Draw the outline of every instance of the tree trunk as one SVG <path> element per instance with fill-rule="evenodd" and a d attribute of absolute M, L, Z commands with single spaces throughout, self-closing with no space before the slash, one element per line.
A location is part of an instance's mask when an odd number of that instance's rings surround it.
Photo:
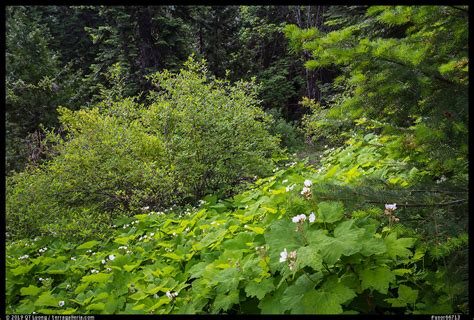
<path fill-rule="evenodd" d="M 152 20 L 152 16 L 150 11 L 150 7 L 139 7 L 138 9 L 137 16 L 138 30 L 140 42 L 138 44 L 140 52 L 140 66 L 142 74 L 146 74 L 147 68 L 154 67 L 160 67 L 160 54 L 155 46 L 152 34 L 153 26 Z"/>

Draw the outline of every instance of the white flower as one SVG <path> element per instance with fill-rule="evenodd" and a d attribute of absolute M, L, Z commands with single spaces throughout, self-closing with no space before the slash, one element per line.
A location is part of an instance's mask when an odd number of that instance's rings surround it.
<path fill-rule="evenodd" d="M 76 257 L 72 257 L 69 259 L 75 261 L 76 259 Z"/>
<path fill-rule="evenodd" d="M 311 212 L 310 216 L 309 214 L 309 222 L 312 223 L 314 222 L 316 217 L 315 216 L 314 212 Z"/>
<path fill-rule="evenodd" d="M 38 280 L 40 281 L 44 281 L 44 279 L 40 277 Z"/>
<path fill-rule="evenodd" d="M 303 187 L 302 191 L 301 192 L 302 196 L 303 195 L 311 193 L 311 189 L 308 187 Z"/>
<path fill-rule="evenodd" d="M 69 289 L 71 287 L 70 284 L 67 284 L 66 289 Z"/>
<path fill-rule="evenodd" d="M 17 259 L 22 260 L 26 259 L 30 256 L 26 254 L 26 255 L 21 256 Z"/>
<path fill-rule="evenodd" d="M 388 210 L 395 210 L 397 209 L 396 204 L 396 203 L 392 204 L 385 204 L 385 209 Z"/>
<path fill-rule="evenodd" d="M 39 252 L 42 253 L 47 251 L 47 247 L 46 247 L 39 249 Z"/>
<path fill-rule="evenodd" d="M 101 264 L 106 264 L 106 261 L 104 260 L 100 261 L 103 263 Z"/>
<path fill-rule="evenodd" d="M 289 181 L 288 180 L 288 179 L 286 179 L 281 182 L 284 184 Z"/>
<path fill-rule="evenodd" d="M 310 187 L 312 185 L 312 181 L 310 180 L 305 180 L 304 183 L 305 187 Z"/>
<path fill-rule="evenodd" d="M 106 269 L 107 272 L 109 272 L 113 270 L 109 267 L 107 268 Z"/>
<path fill-rule="evenodd" d="M 283 262 L 285 262 L 286 261 L 288 257 L 288 253 L 286 248 L 285 247 L 284 251 L 280 252 L 280 263 Z"/>
<path fill-rule="evenodd" d="M 99 271 L 94 269 L 92 269 L 91 272 L 92 274 L 99 273 Z"/>
<path fill-rule="evenodd" d="M 171 293 L 169 290 L 168 292 L 167 290 L 166 295 L 169 299 L 173 299 L 178 296 L 178 293 L 174 292 L 175 293 Z"/>
<path fill-rule="evenodd" d="M 121 246 L 117 249 L 122 249 L 127 250 L 128 249 L 127 246 Z"/>
<path fill-rule="evenodd" d="M 64 306 L 65 302 L 63 301 L 59 301 L 58 305 L 61 307 Z"/>
<path fill-rule="evenodd" d="M 150 233 L 150 237 L 153 237 L 155 234 L 156 233 Z"/>
<path fill-rule="evenodd" d="M 298 215 L 292 218 L 292 222 L 296 223 L 305 221 L 306 219 L 306 215 L 304 214 L 300 214 L 302 215 Z"/>
<path fill-rule="evenodd" d="M 435 182 L 438 184 L 442 183 L 448 180 L 447 179 L 444 175 L 443 175 Z"/>
<path fill-rule="evenodd" d="M 296 185 L 297 184 L 293 184 L 291 185 L 286 187 L 286 192 L 288 192 L 292 190 L 293 190 Z"/>
<path fill-rule="evenodd" d="M 109 255 L 109 260 L 113 261 L 115 258 L 115 256 L 113 255 Z"/>
<path fill-rule="evenodd" d="M 190 230 L 190 228 L 188 227 L 184 230 L 187 232 L 191 231 Z"/>
<path fill-rule="evenodd" d="M 149 209 L 149 206 L 146 206 L 141 209 L 145 211 Z"/>

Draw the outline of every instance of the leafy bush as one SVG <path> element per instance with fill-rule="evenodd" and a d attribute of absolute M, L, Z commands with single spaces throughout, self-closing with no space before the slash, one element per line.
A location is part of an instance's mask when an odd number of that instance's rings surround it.
<path fill-rule="evenodd" d="M 56 154 L 51 160 L 37 168 L 12 176 L 7 182 L 7 226 L 10 236 L 17 237 L 50 233 L 71 237 L 71 233 L 81 238 L 98 236 L 97 232 L 106 230 L 116 215 L 132 215 L 140 212 L 142 207 L 150 207 L 157 210 L 196 201 L 205 194 L 213 192 L 228 194 L 233 192 L 241 179 L 270 174 L 272 167 L 272 155 L 279 153 L 278 139 L 268 133 L 270 118 L 258 107 L 252 83 L 240 82 L 233 84 L 208 76 L 205 65 L 190 59 L 178 74 L 165 71 L 151 75 L 151 81 L 161 89 L 149 95 L 146 105 L 138 103 L 136 98 L 107 99 L 93 108 L 74 112 L 64 108 L 59 108 L 60 120 L 67 134 L 66 142 L 57 135 L 50 133 L 49 138 L 57 143 L 52 152 Z M 84 227 L 84 221 L 90 221 Z"/>
<path fill-rule="evenodd" d="M 330 181 L 325 175 L 298 163 L 278 172 L 273 177 L 257 180 L 254 188 L 224 201 L 217 201 L 215 196 L 206 197 L 199 208 L 191 208 L 166 215 L 162 212 L 151 211 L 128 218 L 122 218 L 116 222 L 116 229 L 108 241 L 89 241 L 79 245 L 48 237 L 16 241 L 7 246 L 6 303 L 8 313 L 72 314 L 77 313 L 165 314 L 172 313 L 200 314 L 213 313 L 250 314 L 351 313 L 404 314 L 416 313 L 441 314 L 467 311 L 463 305 L 467 287 L 466 280 L 447 281 L 453 276 L 447 266 L 433 252 L 413 230 L 402 227 L 390 217 L 398 216 L 398 209 L 384 209 L 384 204 L 360 205 L 357 210 L 351 210 L 341 201 L 324 201 L 315 194 L 313 189 Z M 452 238 L 450 247 L 467 248 L 467 235 Z M 449 260 L 449 251 L 440 254 Z M 442 243 L 436 247 L 445 248 L 449 243 Z"/>
<path fill-rule="evenodd" d="M 265 111 L 271 115 L 273 119 L 271 124 L 270 131 L 272 135 L 279 136 L 281 140 L 280 145 L 285 148 L 291 153 L 295 152 L 302 149 L 304 145 L 304 138 L 302 133 L 295 122 L 289 122 L 285 120 L 281 113 L 280 109 L 270 109 Z"/>

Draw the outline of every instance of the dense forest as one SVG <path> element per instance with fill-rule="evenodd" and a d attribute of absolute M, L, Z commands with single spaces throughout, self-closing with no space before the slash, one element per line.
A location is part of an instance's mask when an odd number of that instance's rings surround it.
<path fill-rule="evenodd" d="M 373 314 L 384 315 L 468 313 L 468 6 L 85 6 L 6 6 L 5 140 L 6 210 L 6 314 Z"/>

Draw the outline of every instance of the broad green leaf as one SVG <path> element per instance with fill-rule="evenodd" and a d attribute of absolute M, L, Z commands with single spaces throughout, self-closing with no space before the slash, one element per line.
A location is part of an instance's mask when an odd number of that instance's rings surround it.
<path fill-rule="evenodd" d="M 206 262 L 199 262 L 191 267 L 188 272 L 189 276 L 189 279 L 197 278 L 201 277 L 205 269 L 205 267 L 209 264 Z"/>
<path fill-rule="evenodd" d="M 335 175 L 338 170 L 340 170 L 340 166 L 338 165 L 333 166 L 327 173 L 326 172 L 325 178 L 330 178 Z"/>
<path fill-rule="evenodd" d="M 149 218 L 148 214 L 137 214 L 139 215 L 134 215 L 134 219 L 135 217 L 136 219 L 141 221 L 146 219 Z"/>
<path fill-rule="evenodd" d="M 82 277 L 81 282 L 94 282 L 103 283 L 107 281 L 112 275 L 113 274 L 100 273 L 96 273 L 98 274 L 94 274 L 85 276 Z"/>
<path fill-rule="evenodd" d="M 184 256 L 177 255 L 176 253 L 172 252 L 167 252 L 169 253 L 162 254 L 162 256 L 173 259 L 173 260 L 177 260 L 179 261 L 184 259 Z"/>
<path fill-rule="evenodd" d="M 273 222 L 267 230 L 264 235 L 266 243 L 269 245 L 270 265 L 273 268 L 281 269 L 283 266 L 283 264 L 279 262 L 280 254 L 286 247 L 288 252 L 299 248 L 304 245 L 301 235 L 295 230 L 295 224 L 285 219 L 284 219 Z"/>
<path fill-rule="evenodd" d="M 81 249 L 90 249 L 94 247 L 100 243 L 99 241 L 93 240 L 91 241 L 87 241 L 89 242 L 84 243 L 76 248 L 76 249 L 80 250 Z"/>
<path fill-rule="evenodd" d="M 254 240 L 255 236 L 255 234 L 250 232 L 240 232 L 233 238 L 229 239 L 222 243 L 222 248 L 229 250 L 235 250 L 246 249 L 249 247 L 245 244 Z"/>
<path fill-rule="evenodd" d="M 95 301 L 108 298 L 109 297 L 109 293 L 107 292 L 100 292 L 98 295 L 94 296 L 92 301 Z"/>
<path fill-rule="evenodd" d="M 46 306 L 57 307 L 60 300 L 61 299 L 55 298 L 57 297 L 52 296 L 50 291 L 46 291 L 41 294 L 35 302 L 34 305 L 37 306 Z"/>
<path fill-rule="evenodd" d="M 119 244 L 124 245 L 128 244 L 129 241 L 135 238 L 134 234 L 126 237 L 119 237 L 114 239 L 114 242 Z"/>
<path fill-rule="evenodd" d="M 288 286 L 284 282 L 277 290 L 271 293 L 266 294 L 264 298 L 260 300 L 258 306 L 260 309 L 262 314 L 282 314 L 285 310 L 284 306 L 280 302 Z"/>
<path fill-rule="evenodd" d="M 30 265 L 20 266 L 16 268 L 11 270 L 11 273 L 16 276 L 17 276 L 28 273 L 34 266 L 34 264 L 28 264 Z"/>
<path fill-rule="evenodd" d="M 60 262 L 62 263 L 57 263 L 50 266 L 46 271 L 49 274 L 62 274 L 66 273 L 68 269 L 68 265 L 64 263 Z"/>
<path fill-rule="evenodd" d="M 221 293 L 217 294 L 217 295 L 212 306 L 212 310 L 211 313 L 217 313 L 222 310 L 222 311 L 226 311 L 230 309 L 233 305 L 239 303 L 239 295 L 238 291 L 235 290 L 227 294 Z"/>
<path fill-rule="evenodd" d="M 218 285 L 217 283 L 216 289 L 218 293 L 224 293 L 233 290 L 237 289 L 240 279 L 240 273 L 238 269 L 236 268 L 227 268 L 216 273 L 214 278 L 213 280 L 217 281 Z"/>
<path fill-rule="evenodd" d="M 87 282 L 83 283 L 76 287 L 75 291 L 74 292 L 75 294 L 79 294 L 85 290 L 89 285 L 90 282 Z"/>
<path fill-rule="evenodd" d="M 298 268 L 302 268 L 306 266 L 312 267 L 314 271 L 319 271 L 323 268 L 322 261 L 323 261 L 322 257 L 319 253 L 318 247 L 314 245 L 309 245 L 311 246 L 302 247 L 297 250 L 297 264 Z"/>
<path fill-rule="evenodd" d="M 275 287 L 273 283 L 272 278 L 268 279 L 265 279 L 258 283 L 255 281 L 250 281 L 245 288 L 245 290 L 247 297 L 251 297 L 254 296 L 258 299 L 261 300 L 267 293 L 272 291 Z"/>
<path fill-rule="evenodd" d="M 394 259 L 397 257 L 402 257 L 406 258 L 412 255 L 412 252 L 408 248 L 412 247 L 416 240 L 415 238 L 402 238 L 396 239 L 396 233 L 390 233 L 384 240 L 385 244 L 387 248 L 387 253 L 390 257 Z"/>
<path fill-rule="evenodd" d="M 374 238 L 372 234 L 366 232 L 362 238 L 360 239 L 361 243 L 361 248 L 360 253 L 364 255 L 364 256 L 377 255 L 385 253 L 387 250 L 387 248 L 383 240 L 379 238 Z"/>
<path fill-rule="evenodd" d="M 86 310 L 89 311 L 93 310 L 96 311 L 100 311 L 104 310 L 105 306 L 105 304 L 101 302 L 97 303 L 95 303 L 90 305 L 86 307 Z"/>
<path fill-rule="evenodd" d="M 138 301 L 143 299 L 149 296 L 147 295 L 149 294 L 147 294 L 142 291 L 139 291 L 129 296 L 130 299 L 136 300 Z"/>
<path fill-rule="evenodd" d="M 38 293 L 42 291 L 42 289 L 38 287 L 31 285 L 27 286 L 29 287 L 24 287 L 20 289 L 20 294 L 23 296 L 29 295 L 34 296 L 38 294 Z"/>
<path fill-rule="evenodd" d="M 318 207 L 317 222 L 321 222 L 332 223 L 340 220 L 344 215 L 344 206 L 342 202 L 338 202 L 334 201 L 326 202 L 323 201 L 318 204 Z"/>
<path fill-rule="evenodd" d="M 364 269 L 360 271 L 359 275 L 361 282 L 361 289 L 371 289 L 376 290 L 383 294 L 387 294 L 390 283 L 395 281 L 395 275 L 389 268 L 384 266 L 380 266 L 372 269 Z"/>
<path fill-rule="evenodd" d="M 411 289 L 410 287 L 404 285 L 400 285 L 398 289 L 398 298 L 389 298 L 384 300 L 390 303 L 391 303 L 392 307 L 406 307 L 408 303 L 409 304 L 415 304 L 416 301 L 418 296 L 418 290 Z"/>
<path fill-rule="evenodd" d="M 334 237 L 324 235 L 321 230 L 318 230 L 308 233 L 308 240 L 312 246 L 318 247 L 326 263 L 330 265 L 334 265 L 342 255 L 349 256 L 360 251 L 362 246 L 360 239 L 360 235 L 365 231 L 354 226 L 354 220 L 348 220 L 338 224 L 334 231 Z"/>
<path fill-rule="evenodd" d="M 317 284 L 318 284 L 322 277 L 322 273 L 317 273 L 309 276 L 305 274 L 299 276 L 297 280 L 285 290 L 283 297 L 281 299 L 281 303 L 284 310 L 292 310 L 297 308 L 306 292 L 314 289 Z"/>
<path fill-rule="evenodd" d="M 256 233 L 257 234 L 264 234 L 265 230 L 264 228 L 256 226 L 247 226 L 246 229 L 250 230 Z"/>

